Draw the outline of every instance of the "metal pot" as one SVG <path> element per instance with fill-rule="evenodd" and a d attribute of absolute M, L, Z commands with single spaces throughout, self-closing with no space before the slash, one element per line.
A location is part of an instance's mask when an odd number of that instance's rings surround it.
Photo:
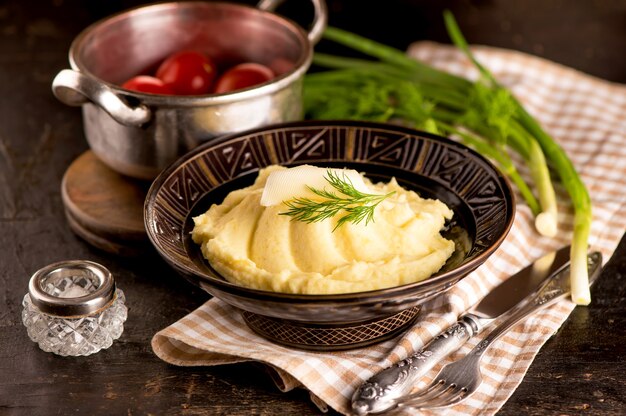
<path fill-rule="evenodd" d="M 220 2 L 182 2 L 155 4 L 130 10 L 95 23 L 79 34 L 70 47 L 69 56 L 71 69 L 62 70 L 54 79 L 52 88 L 56 98 L 69 105 L 82 106 L 85 135 L 92 151 L 105 163 L 122 174 L 141 179 L 152 179 L 165 167 L 192 148 L 217 136 L 275 123 L 302 119 L 302 80 L 311 63 L 313 44 L 319 40 L 328 20 L 324 0 L 311 0 L 315 10 L 314 20 L 308 33 L 296 24 L 271 12 L 284 0 L 262 0 L 255 8 L 244 5 Z M 246 60 L 261 63 L 273 69 L 277 77 L 263 84 L 239 91 L 215 95 L 191 96 L 174 96 L 147 94 L 123 89 L 119 86 L 126 80 L 155 66 L 170 54 L 183 49 L 203 50 L 218 62 L 235 64 Z"/>

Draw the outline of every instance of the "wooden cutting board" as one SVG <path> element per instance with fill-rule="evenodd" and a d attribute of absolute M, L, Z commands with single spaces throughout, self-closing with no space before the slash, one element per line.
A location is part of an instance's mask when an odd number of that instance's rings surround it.
<path fill-rule="evenodd" d="M 64 175 L 61 187 L 61 193 L 69 225 L 75 233 L 94 246 L 115 254 L 130 255 L 143 251 L 149 247 L 149 241 L 143 224 L 143 205 L 150 183 L 126 177 L 112 170 L 97 158 L 92 151 L 86 151 L 70 165 Z"/>

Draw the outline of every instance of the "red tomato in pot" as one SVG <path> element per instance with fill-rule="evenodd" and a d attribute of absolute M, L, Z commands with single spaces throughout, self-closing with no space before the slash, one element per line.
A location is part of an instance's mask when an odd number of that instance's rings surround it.
<path fill-rule="evenodd" d="M 156 77 L 160 79 L 174 91 L 177 95 L 201 95 L 209 92 L 217 74 L 216 66 L 209 57 L 201 53 L 193 51 L 181 51 L 171 55 L 164 61 L 161 64 L 157 70 Z"/>
<path fill-rule="evenodd" d="M 140 75 L 132 78 L 128 80 L 122 84 L 122 88 L 135 91 L 153 94 L 172 95 L 176 93 L 161 80 L 157 78 L 150 76 L 144 75 Z"/>
<path fill-rule="evenodd" d="M 280 57 L 274 59 L 270 62 L 269 66 L 272 70 L 276 76 L 286 73 L 292 70 L 295 66 L 293 62 L 285 58 Z"/>
<path fill-rule="evenodd" d="M 231 68 L 226 71 L 218 78 L 213 92 L 218 94 L 245 88 L 265 82 L 271 79 L 275 76 L 271 69 L 263 65 L 256 63 L 242 63 Z"/>

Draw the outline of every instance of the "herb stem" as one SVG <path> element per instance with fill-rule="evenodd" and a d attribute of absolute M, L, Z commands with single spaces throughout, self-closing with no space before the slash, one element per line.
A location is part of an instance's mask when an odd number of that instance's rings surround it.
<path fill-rule="evenodd" d="M 355 224 L 365 221 L 365 226 L 374 220 L 375 208 L 384 200 L 395 193 L 395 191 L 385 194 L 371 194 L 362 192 L 356 189 L 350 180 L 344 173 L 341 177 L 329 169 L 326 174 L 325 179 L 335 191 L 308 187 L 318 198 L 314 199 L 299 197 L 283 202 L 289 209 L 279 214 L 289 216 L 294 220 L 309 223 L 319 222 L 334 217 L 344 210 L 345 214 L 339 218 L 333 230 L 348 222 Z M 338 195 L 337 192 L 343 196 Z"/>
<path fill-rule="evenodd" d="M 339 43 L 370 56 L 377 58 L 385 62 L 396 65 L 402 68 L 413 70 L 425 80 L 446 86 L 453 85 L 458 88 L 467 88 L 472 84 L 464 79 L 433 68 L 420 62 L 407 57 L 404 52 L 394 48 L 357 35 L 334 27 L 327 27 L 322 37 Z"/>

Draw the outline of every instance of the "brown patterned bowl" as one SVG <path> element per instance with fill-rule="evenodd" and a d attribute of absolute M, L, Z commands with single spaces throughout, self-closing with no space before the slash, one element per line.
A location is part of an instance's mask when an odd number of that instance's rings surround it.
<path fill-rule="evenodd" d="M 514 215 L 514 196 L 508 180 L 484 158 L 467 147 L 445 138 L 398 126 L 350 121 L 326 122 L 310 121 L 271 126 L 225 137 L 199 147 L 184 156 L 160 174 L 151 186 L 146 199 L 144 215 L 148 236 L 159 254 L 182 275 L 214 296 L 240 309 L 248 325 L 256 332 L 279 343 L 306 349 L 341 349 L 359 347 L 386 339 L 396 334 L 414 321 L 423 302 L 446 290 L 485 261 L 503 241 L 512 224 Z M 416 190 L 421 196 L 439 198 L 455 212 L 453 221 L 446 227 L 445 236 L 456 241 L 455 253 L 437 274 L 421 282 L 374 291 L 331 295 L 298 295 L 249 289 L 228 282 L 215 271 L 201 255 L 199 247 L 191 240 L 192 218 L 207 210 L 211 204 L 220 203 L 230 191 L 252 184 L 260 168 L 273 164 L 296 165 L 307 163 L 327 167 L 348 167 L 362 172 L 375 181 L 387 181 L 394 176 L 404 188 Z"/>

